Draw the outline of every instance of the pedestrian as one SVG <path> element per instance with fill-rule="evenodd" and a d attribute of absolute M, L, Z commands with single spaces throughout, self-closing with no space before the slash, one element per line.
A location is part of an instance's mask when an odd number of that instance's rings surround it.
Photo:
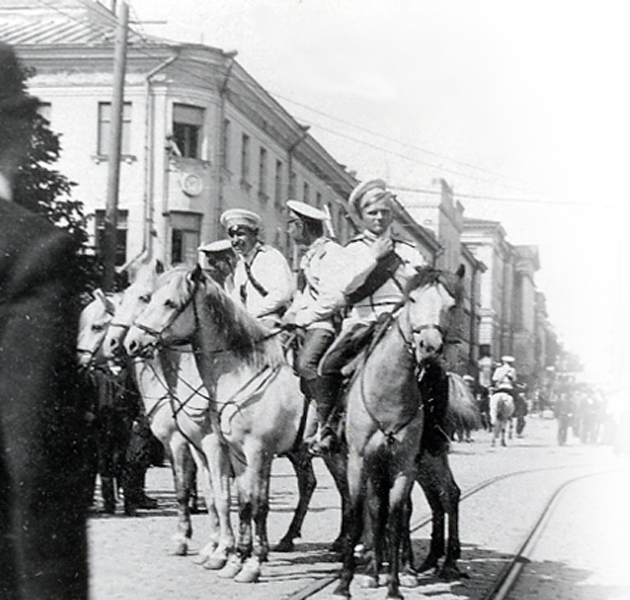
<path fill-rule="evenodd" d="M 12 48 L 0 43 L 0 597 L 10 600 L 82 600 L 88 597 L 86 515 L 87 509 L 86 488 L 89 484 L 85 462 L 87 428 L 86 413 L 80 391 L 76 355 L 79 311 L 78 292 L 73 288 L 78 278 L 76 251 L 73 239 L 47 221 L 12 203 L 14 175 L 27 155 L 39 101 L 25 93 L 24 72 Z"/>
<path fill-rule="evenodd" d="M 336 280 L 335 274 L 339 273 L 344 262 L 342 247 L 325 233 L 325 222 L 328 216 L 325 212 L 302 202 L 291 200 L 286 203 L 289 209 L 288 231 L 295 244 L 307 248 L 300 262 L 297 292 L 293 302 L 283 320 L 283 325 L 292 324 L 302 328 L 305 332 L 297 362 L 297 371 L 300 376 L 302 390 L 308 398 L 315 401 L 320 425 L 317 439 L 311 446 L 311 451 L 316 454 L 322 454 L 331 450 L 331 445 L 335 439 L 333 413 L 338 383 L 337 379 L 318 375 L 317 369 L 320 360 L 336 336 L 341 320 L 340 310 L 346 305 L 341 286 Z"/>
<path fill-rule="evenodd" d="M 272 330 L 279 327 L 282 316 L 291 302 L 295 286 L 294 278 L 285 257 L 276 249 L 261 242 L 259 238 L 261 222 L 260 216 L 254 212 L 246 209 L 236 208 L 225 211 L 219 220 L 227 232 L 234 250 L 238 258 L 234 272 L 234 288 L 231 297 L 251 314 Z"/>

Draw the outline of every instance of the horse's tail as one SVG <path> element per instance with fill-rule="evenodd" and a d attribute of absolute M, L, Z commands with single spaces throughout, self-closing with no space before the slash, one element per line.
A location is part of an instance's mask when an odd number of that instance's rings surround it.
<path fill-rule="evenodd" d="M 449 395 L 447 413 L 448 422 L 452 424 L 455 428 L 460 428 L 466 430 L 474 430 L 481 429 L 482 425 L 482 420 L 473 395 L 469 387 L 460 375 L 450 372 L 448 373 L 449 383 Z"/>

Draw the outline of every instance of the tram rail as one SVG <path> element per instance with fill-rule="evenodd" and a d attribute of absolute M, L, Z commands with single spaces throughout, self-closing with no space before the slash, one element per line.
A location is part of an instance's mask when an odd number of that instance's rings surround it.
<path fill-rule="evenodd" d="M 479 600 L 504 600 L 515 584 L 522 569 L 529 561 L 527 557 L 533 550 L 538 539 L 542 535 L 555 506 L 563 491 L 573 483 L 585 478 L 603 475 L 617 471 L 614 469 L 579 475 L 561 483 L 551 496 L 523 541 L 496 578 L 491 583 L 487 591 Z M 572 468 L 603 466 L 598 464 L 589 463 L 581 465 L 560 465 L 551 467 L 520 470 L 501 474 L 485 480 L 461 493 L 460 503 L 487 488 L 509 478 L 535 473 Z M 308 600 L 338 580 L 338 566 L 299 589 L 281 597 L 281 600 Z M 428 515 L 410 527 L 412 535 L 431 523 L 432 516 Z"/>

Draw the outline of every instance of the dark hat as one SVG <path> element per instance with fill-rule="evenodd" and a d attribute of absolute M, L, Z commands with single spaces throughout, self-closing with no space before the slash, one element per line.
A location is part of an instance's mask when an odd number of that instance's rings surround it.
<path fill-rule="evenodd" d="M 11 113 L 17 116 L 21 115 L 26 116 L 34 111 L 40 104 L 38 99 L 26 93 L 25 78 L 25 71 L 21 66 L 13 49 L 7 44 L 0 42 L 0 113 Z"/>

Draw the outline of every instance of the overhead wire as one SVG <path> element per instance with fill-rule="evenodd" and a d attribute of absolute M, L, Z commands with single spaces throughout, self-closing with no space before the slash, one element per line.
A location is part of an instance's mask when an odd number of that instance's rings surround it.
<path fill-rule="evenodd" d="M 440 165 L 436 165 L 419 159 L 340 132 L 327 127 L 319 123 L 313 121 L 308 124 L 328 133 L 401 159 L 440 171 L 482 182 L 525 191 L 519 188 L 488 179 L 476 176 Z M 282 106 L 274 96 L 301 106 L 322 115 L 344 123 L 370 134 L 414 149 L 447 160 L 490 174 L 495 174 L 494 172 L 454 159 L 443 156 L 382 134 L 376 133 L 303 104 L 285 98 L 262 88 L 262 90 Z M 456 192 L 457 197 L 490 201 L 550 205 L 585 206 L 613 207 L 609 204 L 582 203 L 574 201 L 563 201 L 551 199 L 520 198 L 516 197 L 479 195 Z M 389 186 L 394 190 L 411 193 L 440 194 L 440 191 L 409 187 L 397 186 L 393 184 Z M 80 22 L 73 16 L 63 11 L 45 0 L 37 0 L 42 4 L 54 10 L 69 19 L 81 24 L 94 25 L 88 20 Z M 267 106 L 255 96 L 229 92 L 233 95 L 262 106 Z M 179 70 L 184 73 L 207 84 L 207 80 L 197 73 L 180 66 Z M 161 58 L 134 44 L 134 50 L 150 58 L 156 59 Z M 110 10 L 111 16 L 107 17 L 112 25 L 118 25 L 118 19 Z M 149 39 L 146 33 L 141 34 L 133 30 L 145 43 Z M 240 81 L 249 91 L 255 91 L 246 81 Z M 88 8 L 90 4 L 85 0 L 78 1 Z M 496 174 L 510 179 L 517 179 L 509 176 Z M 286 111 L 294 120 L 293 115 Z M 340 180 L 335 183 L 345 183 Z"/>

